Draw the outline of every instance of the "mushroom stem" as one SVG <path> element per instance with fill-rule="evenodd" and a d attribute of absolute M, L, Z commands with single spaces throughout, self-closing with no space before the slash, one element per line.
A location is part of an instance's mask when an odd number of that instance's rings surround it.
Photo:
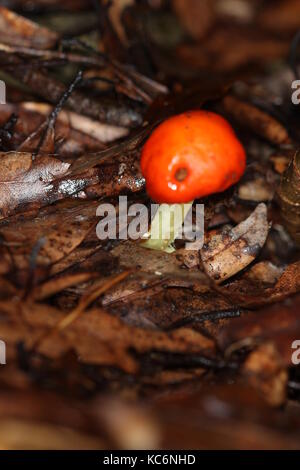
<path fill-rule="evenodd" d="M 186 217 L 193 205 L 193 200 L 192 202 L 183 204 L 166 204 L 166 203 L 159 205 L 151 224 L 150 230 L 143 236 L 142 246 L 145 248 L 163 251 L 167 253 L 172 253 L 176 250 L 173 244 L 175 239 L 179 237 L 182 233 L 182 226 Z"/>

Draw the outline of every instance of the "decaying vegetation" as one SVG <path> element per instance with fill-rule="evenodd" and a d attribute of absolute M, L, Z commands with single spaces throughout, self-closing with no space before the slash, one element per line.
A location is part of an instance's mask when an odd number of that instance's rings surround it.
<path fill-rule="evenodd" d="M 0 2 L 0 78 L 6 82 L 7 103 L 0 106 L 0 337 L 7 345 L 7 364 L 0 368 L 0 448 L 258 448 L 263 449 L 300 448 L 299 390 L 300 386 L 299 366 L 292 364 L 292 342 L 300 338 L 300 305 L 299 216 L 300 194 L 299 159 L 299 107 L 291 103 L 291 82 L 298 77 L 298 40 L 296 34 L 300 26 L 299 0 L 139 0 L 64 0 L 6 0 Z M 139 167 L 140 149 L 153 128 L 165 118 L 186 109 L 208 108 L 228 118 L 247 150 L 247 170 L 241 181 L 228 191 L 199 201 L 205 204 L 205 244 L 200 252 L 187 251 L 179 242 L 173 255 L 144 249 L 137 241 L 100 241 L 96 235 L 96 209 L 101 200 L 118 205 L 118 196 L 125 193 L 131 202 L 150 203 Z"/>

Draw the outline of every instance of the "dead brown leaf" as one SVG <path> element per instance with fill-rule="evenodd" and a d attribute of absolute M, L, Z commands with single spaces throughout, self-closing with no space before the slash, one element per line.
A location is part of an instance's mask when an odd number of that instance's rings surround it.
<path fill-rule="evenodd" d="M 51 156 L 40 156 L 35 159 L 31 153 L 8 152 L 10 153 L 0 153 L 0 178 L 1 182 L 0 197 L 0 205 L 2 218 L 9 215 L 19 206 L 27 204 L 31 202 L 35 203 L 46 198 L 48 193 L 53 189 L 53 180 L 57 179 L 65 174 L 70 165 L 62 162 L 58 159 Z"/>
<path fill-rule="evenodd" d="M 258 205 L 250 217 L 229 231 L 223 232 L 212 237 L 204 246 L 201 251 L 201 256 L 203 264 L 207 272 L 217 283 L 221 283 L 243 269 L 255 259 L 266 240 L 269 229 L 269 225 L 267 219 L 267 209 L 264 203 Z"/>
<path fill-rule="evenodd" d="M 4 7 L 0 5 L 0 41 L 10 45 L 17 45 L 30 47 L 40 49 L 51 49 L 57 42 L 59 37 L 56 33 L 38 25 L 22 16 L 20 16 Z"/>
<path fill-rule="evenodd" d="M 223 99 L 224 110 L 237 121 L 241 125 L 246 127 L 272 143 L 279 145 L 289 143 L 290 141 L 286 128 L 273 117 L 249 103 L 244 102 L 233 96 L 229 95 Z"/>

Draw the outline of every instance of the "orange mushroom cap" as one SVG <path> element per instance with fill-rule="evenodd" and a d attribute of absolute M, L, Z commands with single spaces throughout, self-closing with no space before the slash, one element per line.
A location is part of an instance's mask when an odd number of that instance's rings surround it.
<path fill-rule="evenodd" d="M 161 203 L 185 203 L 210 194 L 223 191 L 238 181 L 244 173 L 246 165 L 246 156 L 245 151 L 229 123 L 222 117 L 214 113 L 200 110 L 202 111 L 191 111 L 169 118 L 157 127 L 146 142 L 142 151 L 141 162 L 141 169 L 146 181 L 147 192 L 154 201 Z"/>

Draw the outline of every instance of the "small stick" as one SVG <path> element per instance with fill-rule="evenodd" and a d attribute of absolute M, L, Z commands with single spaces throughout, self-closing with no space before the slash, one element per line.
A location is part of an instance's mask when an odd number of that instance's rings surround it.
<path fill-rule="evenodd" d="M 83 75 L 82 71 L 79 71 L 75 78 L 71 83 L 66 91 L 62 95 L 58 102 L 49 116 L 46 122 L 46 126 L 43 132 L 36 151 L 36 154 L 38 154 L 48 133 L 49 129 L 53 129 L 57 118 L 62 108 L 76 87 L 81 81 Z"/>

